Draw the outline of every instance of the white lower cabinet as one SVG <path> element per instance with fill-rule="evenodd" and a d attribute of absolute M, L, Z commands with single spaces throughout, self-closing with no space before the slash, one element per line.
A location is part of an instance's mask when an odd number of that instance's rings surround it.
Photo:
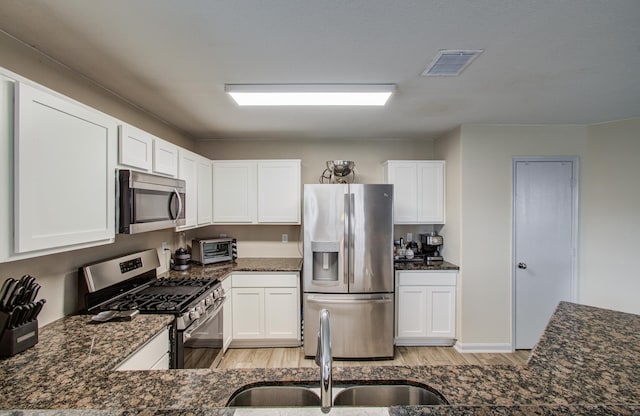
<path fill-rule="evenodd" d="M 264 324 L 265 337 L 269 339 L 299 339 L 299 300 L 297 287 L 276 287 L 274 288 L 265 288 L 264 291 L 265 325 Z"/>
<path fill-rule="evenodd" d="M 148 370 L 169 369 L 170 363 L 170 358 L 169 329 L 165 328 L 132 354 L 124 361 L 116 367 L 116 371 L 141 370 Z"/>
<path fill-rule="evenodd" d="M 457 273 L 453 271 L 396 271 L 396 345 L 453 345 L 456 335 L 456 299 Z"/>
<path fill-rule="evenodd" d="M 299 273 L 275 273 L 234 273 L 232 277 L 232 308 L 233 346 L 251 347 L 270 346 L 300 346 L 300 298 Z"/>
<path fill-rule="evenodd" d="M 265 338 L 264 321 L 264 288 L 251 287 L 253 288 L 235 287 L 232 290 L 233 318 L 233 340 L 250 339 L 260 339 Z"/>
<path fill-rule="evenodd" d="M 223 306 L 223 352 L 225 352 L 228 348 L 231 343 L 233 335 L 233 310 L 232 287 L 232 278 L 228 277 L 222 281 L 222 286 L 225 293 L 226 298 L 225 302 Z"/>

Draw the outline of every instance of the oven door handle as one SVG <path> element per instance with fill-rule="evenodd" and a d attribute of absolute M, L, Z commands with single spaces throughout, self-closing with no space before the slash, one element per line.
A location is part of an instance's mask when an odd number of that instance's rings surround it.
<path fill-rule="evenodd" d="M 187 328 L 183 332 L 183 340 L 189 339 L 192 333 L 202 326 L 210 322 L 214 318 L 218 315 L 227 299 L 226 296 L 221 298 L 222 300 L 213 310 L 206 318 L 206 319 L 200 322 L 200 318 Z"/>

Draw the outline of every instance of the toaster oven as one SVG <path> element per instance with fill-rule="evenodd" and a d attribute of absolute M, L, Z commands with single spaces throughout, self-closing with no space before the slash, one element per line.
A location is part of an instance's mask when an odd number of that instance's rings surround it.
<path fill-rule="evenodd" d="M 214 263 L 229 261 L 234 261 L 237 257 L 237 252 L 236 239 L 230 238 L 217 238 L 213 239 L 196 239 L 192 240 L 191 261 L 203 265 Z"/>

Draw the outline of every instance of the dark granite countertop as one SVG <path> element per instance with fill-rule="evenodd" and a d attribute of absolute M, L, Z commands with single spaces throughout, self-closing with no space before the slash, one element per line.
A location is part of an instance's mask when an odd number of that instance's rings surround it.
<path fill-rule="evenodd" d="M 389 409 L 390 415 L 451 415 L 474 414 L 484 415 L 611 414 L 632 415 L 640 413 L 640 316 L 563 302 L 559 306 L 525 366 L 500 365 L 340 367 L 339 361 L 334 363 L 334 384 L 363 380 L 402 380 L 426 384 L 440 391 L 451 403 L 451 407 L 394 407 Z M 88 316 L 69 316 L 41 328 L 40 341 L 36 346 L 14 357 L 0 361 L 0 409 L 75 409 L 104 410 L 106 414 L 196 414 L 208 415 L 230 414 L 221 409 L 234 391 L 247 384 L 266 382 L 316 382 L 319 378 L 318 368 L 300 368 L 216 370 L 167 370 L 115 372 L 112 368 L 166 325 L 172 317 L 156 315 L 142 315 L 131 321 L 93 325 Z M 339 414 L 348 414 L 342 408 Z"/>
<path fill-rule="evenodd" d="M 239 258 L 234 262 L 205 265 L 191 264 L 191 269 L 184 271 L 178 271 L 172 270 L 168 273 L 171 278 L 188 276 L 194 278 L 217 278 L 223 281 L 230 273 L 237 272 L 300 272 L 302 269 L 303 258 Z"/>
<path fill-rule="evenodd" d="M 444 261 L 439 263 L 429 264 L 422 261 L 418 262 L 412 261 L 395 261 L 394 266 L 395 270 L 406 271 L 421 271 L 419 270 L 428 271 L 430 270 L 435 271 L 447 271 L 454 270 L 456 271 L 460 269 L 457 265 Z"/>

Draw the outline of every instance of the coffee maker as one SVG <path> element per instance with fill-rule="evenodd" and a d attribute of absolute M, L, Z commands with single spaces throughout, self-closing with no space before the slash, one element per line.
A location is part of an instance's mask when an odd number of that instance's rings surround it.
<path fill-rule="evenodd" d="M 440 253 L 440 249 L 443 244 L 443 237 L 439 235 L 434 231 L 427 234 L 420 234 L 421 251 L 424 256 L 425 262 L 429 263 L 433 263 L 442 262 L 443 258 Z"/>

